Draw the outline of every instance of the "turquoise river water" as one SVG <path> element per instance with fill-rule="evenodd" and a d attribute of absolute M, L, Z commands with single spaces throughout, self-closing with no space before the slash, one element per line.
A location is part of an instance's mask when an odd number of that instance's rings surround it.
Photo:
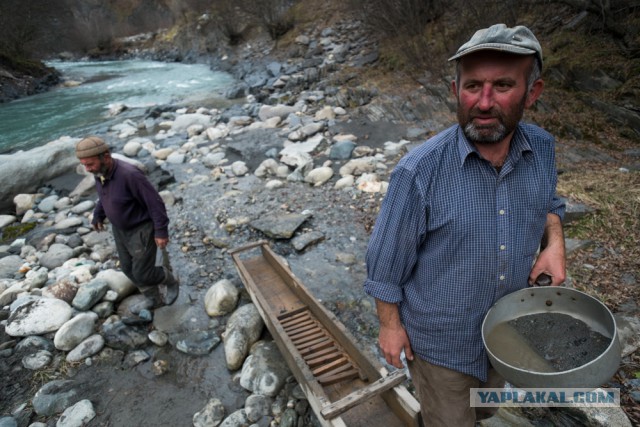
<path fill-rule="evenodd" d="M 147 108 L 155 105 L 176 104 L 191 102 L 195 105 L 224 106 L 223 92 L 234 80 L 228 73 L 212 71 L 207 65 L 198 64 L 169 63 L 135 60 L 120 61 L 84 62 L 51 62 L 47 63 L 61 72 L 66 81 L 82 82 L 76 86 L 55 88 L 45 93 L 19 99 L 8 103 L 0 104 L 0 154 L 33 148 L 66 135 L 79 137 L 109 123 L 108 113 L 110 104 L 124 103 L 130 110 L 139 110 L 142 115 Z"/>

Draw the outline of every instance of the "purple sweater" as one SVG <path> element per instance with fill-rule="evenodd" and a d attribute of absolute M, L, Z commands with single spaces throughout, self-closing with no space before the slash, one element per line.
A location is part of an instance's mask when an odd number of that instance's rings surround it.
<path fill-rule="evenodd" d="M 149 220 L 153 221 L 156 238 L 167 238 L 169 221 L 164 204 L 157 191 L 145 176 L 143 172 L 133 165 L 113 159 L 113 167 L 106 177 L 103 184 L 96 176 L 96 187 L 99 199 L 94 210 L 93 224 L 104 221 L 105 217 L 117 228 L 121 230 L 130 230 L 144 222 Z"/>

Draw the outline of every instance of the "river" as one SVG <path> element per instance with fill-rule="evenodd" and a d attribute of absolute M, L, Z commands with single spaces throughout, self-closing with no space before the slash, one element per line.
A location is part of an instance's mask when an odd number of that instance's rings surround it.
<path fill-rule="evenodd" d="M 124 103 L 129 110 L 138 111 L 141 116 L 150 106 L 168 104 L 179 104 L 190 100 L 197 101 L 196 105 L 217 106 L 223 107 L 229 103 L 223 96 L 223 92 L 234 81 L 230 74 L 213 71 L 206 65 L 198 64 L 168 63 L 136 60 L 125 61 L 75 62 L 52 61 L 46 64 L 60 70 L 66 83 L 76 82 L 81 84 L 56 87 L 48 92 L 0 104 L 0 153 L 29 149 L 41 145 L 65 135 L 79 137 L 109 124 L 108 113 L 110 104 Z"/>

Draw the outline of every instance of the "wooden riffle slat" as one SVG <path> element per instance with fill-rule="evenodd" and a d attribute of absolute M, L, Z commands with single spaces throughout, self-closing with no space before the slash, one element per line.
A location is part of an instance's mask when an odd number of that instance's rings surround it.
<path fill-rule="evenodd" d="M 294 313 L 283 313 L 278 318 L 283 328 L 291 342 L 303 357 L 313 374 L 321 384 L 328 385 L 360 376 L 359 372 L 347 354 L 340 347 L 329 333 L 313 316 L 307 309 L 296 309 Z"/>

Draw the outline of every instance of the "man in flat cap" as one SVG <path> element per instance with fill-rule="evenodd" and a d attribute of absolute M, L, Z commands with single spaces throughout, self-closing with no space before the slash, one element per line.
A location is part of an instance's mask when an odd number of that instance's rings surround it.
<path fill-rule="evenodd" d="M 168 219 L 165 206 L 159 194 L 140 169 L 128 163 L 112 158 L 108 146 L 103 139 L 96 136 L 90 136 L 79 141 L 76 147 L 76 155 L 87 171 L 94 175 L 99 199 L 94 210 L 92 224 L 95 230 L 100 231 L 104 230 L 104 222 L 107 217 L 111 223 L 122 270 L 133 282 L 149 302 L 142 308 L 152 309 L 165 305 L 170 305 L 176 300 L 179 290 L 179 282 L 174 278 L 167 256 L 162 266 L 156 266 L 157 250 L 165 250 L 168 243 Z"/>
<path fill-rule="evenodd" d="M 450 58 L 456 65 L 456 78 L 450 85 L 457 100 L 457 124 L 433 137 L 406 155 L 395 168 L 368 247 L 365 291 L 375 298 L 380 323 L 379 344 L 386 361 L 399 368 L 403 367 L 400 354 L 404 351 L 421 406 L 423 418 L 428 426 L 473 426 L 477 420 L 493 415 L 495 408 L 470 408 L 470 388 L 503 387 L 504 381 L 490 365 L 482 341 L 481 324 L 489 308 L 501 297 L 530 285 L 543 273 L 551 277 L 551 285 L 561 285 L 565 279 L 565 250 L 561 221 L 564 214 L 564 204 L 556 193 L 557 174 L 555 165 L 554 138 L 541 128 L 521 122 L 525 108 L 532 107 L 545 86 L 541 80 L 542 52 L 539 42 L 528 28 L 521 26 L 511 28 L 498 24 L 479 31 Z"/>

